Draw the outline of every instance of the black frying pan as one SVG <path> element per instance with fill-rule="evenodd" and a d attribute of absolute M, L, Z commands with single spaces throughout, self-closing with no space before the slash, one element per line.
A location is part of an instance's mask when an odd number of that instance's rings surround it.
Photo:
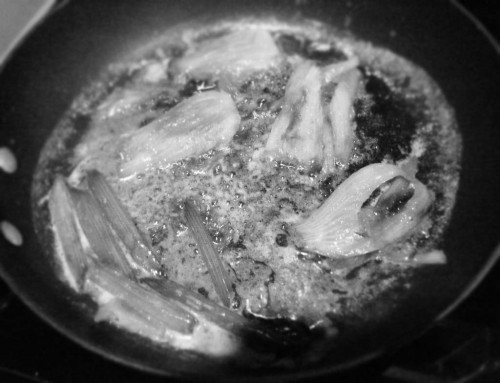
<path fill-rule="evenodd" d="M 176 376 L 203 377 L 249 377 L 274 379 L 278 376 L 296 378 L 334 372 L 356 365 L 414 338 L 457 304 L 483 276 L 497 256 L 500 183 L 500 150 L 498 146 L 500 139 L 500 62 L 498 50 L 458 7 L 446 1 L 280 1 L 184 1 L 180 2 L 168 1 L 78 1 L 70 2 L 52 14 L 25 42 L 11 58 L 0 74 L 0 146 L 9 146 L 19 160 L 19 168 L 13 175 L 0 173 L 0 219 L 12 222 L 23 235 L 23 246 L 14 246 L 0 237 L 0 275 L 31 309 L 59 330 L 83 346 L 109 358 L 147 371 Z M 30 195 L 31 178 L 42 145 L 74 97 L 111 62 L 116 61 L 174 24 L 195 18 L 272 13 L 286 19 L 299 13 L 344 28 L 348 19 L 349 31 L 359 37 L 387 47 L 422 66 L 437 81 L 455 110 L 464 141 L 463 168 L 456 207 L 442 246 L 449 258 L 447 267 L 424 267 L 416 274 L 412 291 L 393 298 L 397 308 L 391 316 L 362 327 L 345 328 L 328 353 L 314 364 L 294 369 L 280 368 L 254 370 L 249 367 L 213 363 L 203 359 L 170 352 L 120 330 L 94 324 L 88 299 L 74 295 L 55 276 L 51 254 L 45 254 L 33 230 Z"/>

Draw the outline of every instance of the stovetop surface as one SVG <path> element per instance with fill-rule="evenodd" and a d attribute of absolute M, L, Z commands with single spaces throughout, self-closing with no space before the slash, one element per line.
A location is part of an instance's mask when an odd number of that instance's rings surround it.
<path fill-rule="evenodd" d="M 497 264 L 472 295 L 445 320 L 437 325 L 417 341 L 399 350 L 395 354 L 386 356 L 356 370 L 335 377 L 335 382 L 436 382 L 473 382 L 500 382 L 500 306 L 498 296 L 500 289 L 500 264 Z M 119 382 L 164 382 L 168 379 L 143 374 L 106 360 L 80 347 L 54 330 L 29 311 L 19 299 L 12 294 L 4 283 L 0 280 L 0 382 L 37 382 L 41 383 L 90 382 L 104 382 L 113 380 Z M 461 0 L 461 2 L 477 16 L 498 39 L 500 35 L 500 7 L 488 1 Z M 320 381 L 333 381 L 331 376 Z"/>

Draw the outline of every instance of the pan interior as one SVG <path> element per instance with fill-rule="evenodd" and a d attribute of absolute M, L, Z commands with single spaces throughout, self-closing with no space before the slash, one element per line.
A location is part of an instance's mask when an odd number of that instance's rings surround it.
<path fill-rule="evenodd" d="M 204 278 L 192 270 L 200 269 L 199 259 L 189 251 L 196 243 L 169 240 L 173 235 L 157 231 L 174 219 L 163 212 L 170 210 L 175 217 L 176 189 L 180 187 L 183 199 L 190 194 L 211 216 L 222 207 L 211 203 L 216 199 L 229 200 L 234 190 L 221 197 L 219 190 L 231 179 L 254 188 L 267 188 L 267 194 L 274 194 L 295 205 L 298 212 L 316 208 L 349 176 L 372 163 L 405 164 L 412 158 L 418 161 L 417 178 L 425 183 L 435 197 L 431 214 L 434 225 L 409 241 L 387 250 L 387 257 L 401 259 L 433 251 L 441 245 L 441 235 L 449 219 L 457 188 L 461 145 L 452 110 L 434 81 L 416 65 L 388 51 L 304 19 L 291 24 L 271 19 L 251 19 L 192 26 L 187 25 L 170 30 L 154 42 L 129 55 L 130 59 L 114 63 L 76 99 L 45 145 L 34 177 L 33 200 L 36 228 L 49 256 L 57 258 L 48 213 L 48 195 L 55 176 L 62 175 L 71 182 L 85 177 L 86 171 L 97 170 L 104 174 L 142 232 L 148 233 L 162 255 L 162 266 L 173 280 L 178 273 L 193 274 L 180 280 L 196 291 L 202 291 L 213 299 L 216 295 L 208 275 Z M 205 184 L 219 168 L 231 168 L 232 163 L 217 160 L 217 152 L 205 158 L 139 174 L 132 179 L 121 180 L 116 171 L 122 138 L 131 134 L 116 129 L 142 129 L 153 121 L 148 108 L 164 108 L 160 113 L 166 113 L 178 104 L 199 93 L 193 87 L 218 85 L 187 79 L 181 86 L 161 76 L 156 88 L 151 86 L 151 71 L 183 55 L 185 40 L 196 42 L 218 38 L 244 28 L 267 31 L 292 61 L 302 54 L 321 68 L 342 61 L 347 53 L 359 58 L 365 92 L 353 106 L 358 137 L 355 148 L 357 160 L 326 175 L 312 169 L 308 178 L 318 178 L 312 192 L 318 195 L 317 200 L 304 204 L 304 189 L 294 198 L 292 190 L 302 186 L 293 185 L 283 194 L 276 180 L 293 177 L 284 170 L 253 181 L 248 170 L 220 172 L 225 181 L 215 184 L 216 194 L 200 202 L 197 195 L 211 193 Z M 250 233 L 238 241 L 245 245 L 235 251 L 236 243 L 228 239 L 223 253 L 236 275 L 241 301 L 247 302 L 243 310 L 250 314 L 254 309 L 253 296 L 241 280 L 247 271 L 251 276 L 248 283 L 255 289 L 264 288 L 271 304 L 256 315 L 280 323 L 285 318 L 299 318 L 298 322 L 314 330 L 311 336 L 334 334 L 331 339 L 303 352 L 290 351 L 295 368 L 324 359 L 317 354 L 331 354 L 355 334 L 366 333 L 368 329 L 391 321 L 402 302 L 409 300 L 418 269 L 410 262 L 379 262 L 385 255 L 335 270 L 324 266 L 325 260 L 295 253 L 293 263 L 279 255 L 280 248 L 276 246 L 268 259 L 245 248 L 254 246 L 249 241 L 252 236 L 265 237 L 266 231 Z M 262 145 L 267 133 L 260 133 L 279 112 L 270 108 L 250 110 L 245 104 L 264 99 L 269 105 L 279 103 L 294 67 L 286 63 L 280 70 L 246 79 L 233 94 L 242 120 L 241 126 L 251 138 L 239 137 L 234 140 Z M 154 94 L 145 109 L 124 119 L 101 116 L 111 102 L 113 111 L 123 103 L 121 97 L 140 91 Z M 178 258 L 188 259 L 186 267 L 172 261 L 172 249 L 180 247 Z M 253 154 L 231 147 L 233 157 L 250 158 Z M 264 221 L 266 228 L 281 222 L 267 222 L 265 213 L 255 221 Z M 178 94 L 155 96 L 163 87 Z M 188 186 L 175 186 L 176 173 L 182 174 L 182 182 Z M 257 121 L 256 113 L 271 115 L 271 119 L 264 117 L 264 123 Z M 313 50 L 321 44 L 330 46 L 330 51 Z M 63 267 L 59 264 L 59 278 L 65 282 Z M 272 203 L 259 208 L 271 213 Z M 381 112 L 368 111 L 371 102 L 377 104 L 373 109 Z M 227 237 L 222 225 L 214 227 Z M 260 277 L 263 269 L 269 269 L 269 275 Z M 271 363 L 272 368 L 284 362 L 279 360 Z M 145 194 L 136 200 L 127 196 Z M 186 179 L 190 173 L 196 174 L 191 181 Z M 211 167 L 204 178 L 203 169 Z M 244 203 L 249 203 L 250 197 L 243 197 Z M 286 235 L 276 232 L 273 237 Z M 263 304 L 260 296 L 256 303 Z M 166 345 L 165 353 L 171 352 Z"/>

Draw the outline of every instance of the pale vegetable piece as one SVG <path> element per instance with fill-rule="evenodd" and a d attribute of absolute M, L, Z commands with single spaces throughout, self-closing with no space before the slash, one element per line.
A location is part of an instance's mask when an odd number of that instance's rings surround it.
<path fill-rule="evenodd" d="M 215 91 L 209 91 L 197 94 L 179 104 L 154 121 L 125 138 L 120 153 L 122 160 L 119 166 L 119 176 L 123 178 L 159 167 L 163 167 L 185 158 L 199 155 L 211 149 L 219 148 L 229 143 L 239 128 L 240 117 L 231 96 L 227 93 Z"/>
<path fill-rule="evenodd" d="M 99 117 L 104 118 L 118 118 L 116 117 L 124 118 L 128 117 L 138 112 L 148 100 L 153 99 L 154 96 L 151 91 L 147 91 L 144 89 L 130 89 L 122 90 L 116 91 L 109 96 L 104 103 L 101 104 L 99 108 Z"/>
<path fill-rule="evenodd" d="M 147 239 L 140 233 L 126 210 L 102 174 L 94 170 L 87 173 L 87 177 L 89 188 L 95 199 L 101 209 L 103 214 L 118 236 L 125 245 L 136 265 L 146 271 L 146 273 L 160 266 L 156 260 L 153 251 L 149 245 Z"/>
<path fill-rule="evenodd" d="M 323 80 L 323 84 L 325 85 L 333 82 L 337 82 L 341 76 L 355 69 L 360 64 L 358 59 L 355 55 L 347 60 L 334 63 L 322 68 Z"/>
<path fill-rule="evenodd" d="M 55 180 L 49 195 L 49 210 L 51 215 L 51 219 L 61 253 L 63 254 L 62 261 L 62 266 L 64 273 L 68 278 L 71 287 L 78 290 L 82 287 L 84 275 L 87 268 L 87 255 L 81 242 L 80 233 L 77 223 L 74 211 L 74 205 L 68 188 L 62 176 L 56 176 Z"/>
<path fill-rule="evenodd" d="M 163 110 L 169 108 L 175 101 L 178 94 L 175 88 L 170 88 L 166 86 L 161 87 L 147 84 L 143 84 L 131 89 L 127 89 L 119 88 L 113 91 L 99 107 L 96 116 L 98 123 L 107 123 L 116 124 L 115 127 L 121 132 L 127 132 L 137 128 L 143 121 L 147 120 L 151 121 L 157 118 L 161 114 Z"/>
<path fill-rule="evenodd" d="M 336 162 L 347 163 L 350 157 L 354 144 L 354 114 L 353 105 L 360 82 L 361 74 L 355 67 L 360 63 L 355 57 L 343 62 L 336 63 L 324 68 L 319 68 L 311 62 L 305 61 L 298 64 L 288 82 L 285 94 L 283 108 L 276 120 L 271 126 L 271 132 L 266 145 L 267 152 L 274 158 L 295 161 L 307 166 L 316 163 L 323 167 L 323 172 L 329 172 L 333 170 Z M 323 86 L 333 82 L 338 82 L 329 105 L 323 106 L 322 101 Z"/>
<path fill-rule="evenodd" d="M 155 63 L 148 63 L 143 69 L 142 77 L 145 82 L 150 83 L 157 83 L 160 81 L 167 79 L 167 75 L 170 59 L 166 57 L 163 61 Z"/>
<path fill-rule="evenodd" d="M 96 299 L 100 305 L 96 320 L 109 321 L 138 333 L 150 336 L 154 339 L 161 341 L 168 340 L 170 330 L 182 334 L 191 334 L 197 323 L 195 317 L 174 301 L 160 294 L 146 286 L 131 280 L 119 273 L 104 267 L 91 267 L 88 273 L 85 288 L 86 292 L 91 294 Z"/>
<path fill-rule="evenodd" d="M 203 223 L 199 214 L 193 204 L 188 201 L 186 201 L 184 205 L 185 209 L 185 217 L 192 234 L 198 246 L 204 262 L 208 269 L 208 271 L 214 284 L 217 294 L 225 306 L 229 308 L 231 301 L 231 295 L 230 290 L 231 282 L 220 257 L 213 245 L 209 234 Z"/>
<path fill-rule="evenodd" d="M 102 210 L 93 196 L 89 192 L 72 189 L 70 193 L 79 223 L 86 238 L 97 258 L 98 263 L 118 270 L 124 275 L 133 277 L 134 273 L 118 240 L 110 228 L 109 223 L 103 216 Z"/>
<path fill-rule="evenodd" d="M 366 222 L 359 216 L 364 204 L 371 199 L 378 202 L 372 194 L 384 183 L 400 176 L 406 178 L 405 172 L 395 165 L 385 164 L 373 164 L 365 167 L 355 173 L 342 183 L 321 206 L 302 222 L 295 226 L 295 230 L 298 237 L 297 244 L 307 250 L 317 252 L 326 256 L 347 256 L 358 255 L 378 250 L 390 243 L 399 240 L 412 233 L 419 224 L 427 211 L 432 199 L 425 186 L 415 179 L 411 179 L 411 184 L 415 189 L 414 195 L 393 214 L 389 212 L 379 221 L 374 222 L 367 233 Z"/>
<path fill-rule="evenodd" d="M 416 254 L 412 261 L 418 264 L 433 265 L 442 265 L 447 263 L 447 258 L 445 253 L 441 250 L 434 249 L 428 252 Z"/>
<path fill-rule="evenodd" d="M 328 107 L 328 115 L 330 123 L 330 129 L 332 129 L 332 135 L 333 147 L 325 146 L 325 157 L 329 157 L 333 156 L 336 160 L 342 163 L 347 163 L 351 155 L 354 145 L 354 132 L 355 128 L 353 119 L 354 115 L 353 105 L 359 85 L 361 75 L 359 71 L 355 69 L 346 73 L 340 77 L 339 82 L 335 90 L 331 101 Z"/>
<path fill-rule="evenodd" d="M 198 78 L 213 77 L 218 78 L 221 74 L 229 77 L 234 81 L 239 82 L 252 73 L 265 70 L 281 63 L 281 54 L 272 37 L 268 31 L 261 29 L 245 29 L 203 41 L 174 63 L 176 70 L 191 77 Z"/>
<path fill-rule="evenodd" d="M 331 173 L 335 171 L 336 163 L 335 151 L 334 150 L 335 147 L 332 127 L 325 123 L 323 130 L 323 154 L 322 173 L 324 174 Z"/>
<path fill-rule="evenodd" d="M 299 63 L 288 81 L 285 93 L 283 108 L 271 127 L 271 132 L 266 144 L 266 151 L 273 158 L 297 161 L 304 165 L 321 164 L 323 157 L 323 132 L 325 120 L 321 103 L 321 70 L 311 62 L 305 62 Z"/>

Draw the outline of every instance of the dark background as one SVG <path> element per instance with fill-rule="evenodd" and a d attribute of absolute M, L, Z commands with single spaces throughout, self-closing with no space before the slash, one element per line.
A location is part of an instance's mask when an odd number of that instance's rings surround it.
<path fill-rule="evenodd" d="M 498 263 L 480 286 L 443 324 L 439 325 L 417 342 L 402 349 L 395 355 L 390 355 L 355 371 L 336 378 L 324 379 L 339 382 L 379 382 L 429 381 L 440 382 L 500 382 L 500 311 L 498 307 L 500 287 L 500 267 Z M 154 377 L 117 365 L 83 349 L 56 332 L 28 310 L 8 289 L 0 280 L 0 382 L 104 382 L 113 380 L 119 382 L 166 382 L 165 378 Z M 500 1 L 461 0 L 460 2 L 476 16 L 499 41 L 500 38 Z M 439 352 L 457 355 L 470 355 L 472 359 L 462 360 L 449 357 L 438 367 L 429 359 L 443 357 Z"/>

